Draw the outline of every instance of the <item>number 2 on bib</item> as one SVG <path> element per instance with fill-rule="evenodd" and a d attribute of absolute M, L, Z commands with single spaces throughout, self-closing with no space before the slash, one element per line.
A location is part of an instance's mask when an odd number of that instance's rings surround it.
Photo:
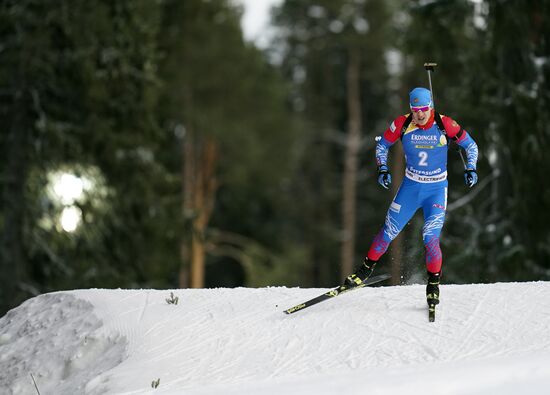
<path fill-rule="evenodd" d="M 418 155 L 420 159 L 418 163 L 419 166 L 428 166 L 427 160 L 428 158 L 428 153 L 424 151 L 420 151 L 418 154 Z"/>

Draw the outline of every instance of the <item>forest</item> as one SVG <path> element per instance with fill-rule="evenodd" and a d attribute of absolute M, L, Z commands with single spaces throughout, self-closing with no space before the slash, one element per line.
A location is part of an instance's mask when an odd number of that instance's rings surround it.
<path fill-rule="evenodd" d="M 403 153 L 399 143 L 391 147 L 390 166 L 394 181 L 389 192 L 378 186 L 374 142 L 397 116 L 408 113 L 408 91 L 417 86 L 429 86 L 424 62 L 438 63 L 432 77 L 434 100 L 440 113 L 453 117 L 479 145 L 478 184 L 471 189 L 464 185 L 462 160 L 451 144 L 448 157 L 449 185 L 447 214 L 442 236 L 444 284 L 550 280 L 550 195 L 544 180 L 550 164 L 543 160 L 550 145 L 550 0 L 284 0 L 270 12 L 274 33 L 266 49 L 244 40 L 241 24 L 243 5 L 232 0 L 60 0 L 4 0 L 0 2 L 0 152 L 0 315 L 34 295 L 66 289 L 97 288 L 174 288 L 295 286 L 335 287 L 361 261 L 379 229 L 403 175 Z M 393 243 L 376 270 L 392 274 L 393 285 L 425 282 L 425 274 L 421 210 Z"/>

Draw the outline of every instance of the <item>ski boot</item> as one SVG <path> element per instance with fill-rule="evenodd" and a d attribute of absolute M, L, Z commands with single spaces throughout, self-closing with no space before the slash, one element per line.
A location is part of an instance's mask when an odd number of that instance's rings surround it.
<path fill-rule="evenodd" d="M 355 272 L 347 277 L 344 282 L 344 285 L 350 288 L 356 287 L 361 285 L 370 277 L 374 270 L 375 266 L 377 262 L 371 261 L 367 258 L 365 258 L 363 263 L 359 266 Z"/>
<path fill-rule="evenodd" d="M 426 294 L 428 306 L 429 316 L 429 321 L 434 323 L 435 319 L 435 308 L 438 303 L 439 305 L 439 288 L 441 272 L 434 273 L 428 272 L 428 283 L 426 289 Z"/>
<path fill-rule="evenodd" d="M 435 305 L 439 304 L 439 288 L 441 272 L 434 273 L 428 272 L 428 283 L 426 289 L 426 293 L 427 301 L 428 305 Z"/>

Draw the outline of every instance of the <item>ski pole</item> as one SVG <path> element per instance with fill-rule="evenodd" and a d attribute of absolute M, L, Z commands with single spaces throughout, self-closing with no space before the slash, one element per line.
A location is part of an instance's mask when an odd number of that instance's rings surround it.
<path fill-rule="evenodd" d="M 430 91 L 432 98 L 432 106 L 435 112 L 435 103 L 432 85 L 431 73 L 435 72 L 435 68 L 437 65 L 437 63 L 431 62 L 427 62 L 423 64 L 425 69 L 426 69 L 428 76 Z M 457 151 L 458 151 L 464 166 L 464 169 L 467 169 L 467 165 L 462 152 L 460 149 L 460 146 L 457 146 Z"/>
<path fill-rule="evenodd" d="M 437 63 L 429 62 L 423 64 L 427 72 L 429 81 L 429 85 L 432 98 L 432 106 L 435 111 L 435 103 L 432 85 L 431 74 L 431 72 L 434 72 L 437 65 Z"/>

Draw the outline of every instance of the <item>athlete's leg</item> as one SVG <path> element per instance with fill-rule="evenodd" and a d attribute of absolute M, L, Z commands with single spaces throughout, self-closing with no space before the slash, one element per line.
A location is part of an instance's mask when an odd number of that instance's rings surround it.
<path fill-rule="evenodd" d="M 428 193 L 424 197 L 422 206 L 424 215 L 423 239 L 426 252 L 426 266 L 429 273 L 440 273 L 442 264 L 442 254 L 439 241 L 445 218 L 447 198 L 447 187 L 445 184 L 439 188 L 434 188 L 430 186 Z"/>
<path fill-rule="evenodd" d="M 384 226 L 375 238 L 362 265 L 352 274 L 346 278 L 345 284 L 350 287 L 361 285 L 372 273 L 378 260 L 386 251 L 391 241 L 396 237 L 411 218 L 420 206 L 419 200 L 420 185 L 415 182 L 409 181 L 405 179 L 402 184 L 387 213 Z"/>
<path fill-rule="evenodd" d="M 367 254 L 367 258 L 371 261 L 378 261 L 381 256 L 386 252 L 391 241 L 395 239 L 404 227 L 410 220 L 420 206 L 419 199 L 420 184 L 405 180 L 401 186 L 396 196 L 391 204 L 386 216 L 384 225 L 373 241 Z"/>

